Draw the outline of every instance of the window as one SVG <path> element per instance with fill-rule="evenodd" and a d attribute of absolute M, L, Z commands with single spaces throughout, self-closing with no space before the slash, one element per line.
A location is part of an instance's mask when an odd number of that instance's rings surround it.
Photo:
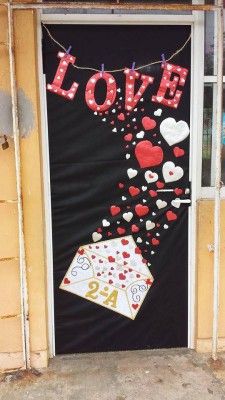
<path fill-rule="evenodd" d="M 206 13 L 205 18 L 205 58 L 204 75 L 205 73 L 204 82 L 204 101 L 203 124 L 203 135 L 202 158 L 202 187 L 210 187 L 214 186 L 215 176 L 215 120 L 217 103 L 216 105 L 216 67 L 216 57 L 215 34 L 215 17 L 214 13 Z M 223 102 L 224 106 L 223 119 L 223 137 L 221 145 L 222 159 L 222 181 L 225 186 L 225 83 L 224 88 Z M 224 84 L 225 82 L 225 64 L 224 66 Z M 225 53 L 225 39 L 224 41 L 224 55 Z"/>

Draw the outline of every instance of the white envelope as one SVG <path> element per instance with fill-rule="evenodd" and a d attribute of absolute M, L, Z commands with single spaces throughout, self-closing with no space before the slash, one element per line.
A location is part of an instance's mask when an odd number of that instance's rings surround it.
<path fill-rule="evenodd" d="M 134 320 L 139 311 L 147 293 L 151 286 L 154 280 L 148 268 L 139 248 L 131 235 L 89 244 L 80 247 L 77 252 L 60 286 L 61 289 L 68 291 Z"/>

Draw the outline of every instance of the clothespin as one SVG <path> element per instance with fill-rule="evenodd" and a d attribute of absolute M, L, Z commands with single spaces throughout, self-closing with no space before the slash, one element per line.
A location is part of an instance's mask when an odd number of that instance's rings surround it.
<path fill-rule="evenodd" d="M 101 64 L 101 78 L 103 76 L 104 70 L 104 64 Z"/>
<path fill-rule="evenodd" d="M 7 138 L 8 137 L 4 135 L 4 143 L 2 143 L 2 149 L 5 150 L 9 148 L 9 144 Z"/>
<path fill-rule="evenodd" d="M 66 54 L 70 54 L 71 48 L 72 50 L 72 48 L 71 44 L 67 50 L 66 49 Z"/>
<path fill-rule="evenodd" d="M 132 64 L 131 71 L 134 72 L 135 66 L 136 63 L 134 61 Z"/>
<path fill-rule="evenodd" d="M 166 61 L 164 53 L 162 55 L 161 53 L 162 64 L 165 65 L 166 63 Z"/>

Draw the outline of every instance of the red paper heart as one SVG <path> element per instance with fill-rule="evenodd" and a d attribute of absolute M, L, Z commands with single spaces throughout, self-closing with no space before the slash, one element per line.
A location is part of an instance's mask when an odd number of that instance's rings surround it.
<path fill-rule="evenodd" d="M 70 281 L 67 277 L 65 278 L 64 279 L 64 284 L 69 284 L 70 282 Z"/>
<path fill-rule="evenodd" d="M 135 248 L 135 253 L 137 254 L 141 254 L 142 252 L 140 248 L 138 247 Z"/>
<path fill-rule="evenodd" d="M 132 304 L 132 308 L 135 310 L 140 306 L 137 304 Z"/>
<path fill-rule="evenodd" d="M 113 235 L 112 234 L 111 232 L 107 232 L 107 236 L 109 237 Z"/>
<path fill-rule="evenodd" d="M 166 212 L 166 216 L 168 221 L 172 221 L 177 219 L 177 215 L 170 210 Z"/>
<path fill-rule="evenodd" d="M 134 136 L 130 133 L 129 133 L 125 135 L 124 138 L 125 141 L 131 141 L 133 137 Z"/>
<path fill-rule="evenodd" d="M 156 197 L 157 196 L 157 192 L 153 190 L 149 190 L 149 193 L 151 197 Z"/>
<path fill-rule="evenodd" d="M 124 229 L 126 228 L 118 227 L 117 230 L 118 234 L 122 235 L 123 234 L 124 234 L 126 230 Z"/>
<path fill-rule="evenodd" d="M 100 233 L 102 232 L 102 228 L 98 227 L 100 228 L 97 228 L 97 232 Z"/>
<path fill-rule="evenodd" d="M 120 182 L 118 185 L 118 186 L 120 189 L 124 188 L 124 184 Z"/>
<path fill-rule="evenodd" d="M 156 185 L 158 189 L 160 189 L 164 187 L 165 185 L 163 182 L 159 181 L 155 183 L 157 184 Z"/>
<path fill-rule="evenodd" d="M 141 204 L 137 204 L 135 207 L 135 211 L 138 216 L 140 217 L 145 215 L 148 214 L 149 210 L 149 207 L 147 206 L 145 206 Z"/>
<path fill-rule="evenodd" d="M 122 273 L 119 274 L 119 279 L 121 280 L 125 280 L 126 278 L 126 276 Z"/>
<path fill-rule="evenodd" d="M 152 244 L 155 245 L 159 245 L 159 240 L 155 238 L 152 238 Z"/>
<path fill-rule="evenodd" d="M 113 281 L 111 279 L 107 282 L 109 282 L 109 284 L 113 284 Z"/>
<path fill-rule="evenodd" d="M 135 196 L 139 194 L 140 193 L 140 189 L 134 186 L 130 186 L 129 188 L 129 192 L 131 196 Z"/>
<path fill-rule="evenodd" d="M 129 258 L 130 256 L 130 254 L 126 252 L 123 252 L 122 254 L 124 258 Z"/>
<path fill-rule="evenodd" d="M 111 215 L 114 216 L 120 213 L 121 210 L 120 207 L 114 205 L 113 204 L 110 208 Z"/>
<path fill-rule="evenodd" d="M 133 224 L 131 227 L 131 231 L 134 233 L 140 232 L 139 231 L 139 227 L 137 225 Z"/>
<path fill-rule="evenodd" d="M 156 121 L 147 116 L 146 116 L 142 118 L 142 124 L 145 130 L 150 130 L 154 129 L 156 125 Z"/>
<path fill-rule="evenodd" d="M 185 153 L 185 151 L 177 146 L 173 149 L 173 152 L 175 156 L 176 157 L 180 157 L 184 155 Z"/>
<path fill-rule="evenodd" d="M 177 196 L 181 195 L 183 192 L 183 190 L 179 188 L 175 188 L 174 191 Z"/>
<path fill-rule="evenodd" d="M 83 255 L 84 253 L 84 249 L 79 249 L 78 252 L 78 254 Z"/>
<path fill-rule="evenodd" d="M 121 242 L 124 246 L 125 245 L 129 244 L 129 241 L 125 239 L 122 239 Z"/>
<path fill-rule="evenodd" d="M 119 119 L 117 120 L 124 121 L 125 119 L 125 117 L 123 113 L 120 113 L 117 118 Z"/>
<path fill-rule="evenodd" d="M 162 163 L 163 157 L 163 151 L 161 147 L 157 146 L 153 146 L 151 142 L 147 140 L 143 140 L 145 141 L 141 141 L 136 145 L 135 150 L 135 155 L 139 163 L 141 168 L 145 168 L 149 167 L 156 166 Z"/>
<path fill-rule="evenodd" d="M 108 261 L 111 262 L 115 262 L 115 258 L 111 256 L 108 256 Z"/>

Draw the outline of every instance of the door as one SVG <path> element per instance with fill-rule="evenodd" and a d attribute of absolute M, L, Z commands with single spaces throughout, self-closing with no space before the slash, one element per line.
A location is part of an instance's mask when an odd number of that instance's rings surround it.
<path fill-rule="evenodd" d="M 137 26 L 71 25 L 48 25 L 49 32 L 60 43 L 67 47 L 72 46 L 68 54 L 63 52 L 43 28 L 43 58 L 47 84 L 47 104 L 50 159 L 54 280 L 56 353 L 88 352 L 177 347 L 187 347 L 188 325 L 188 208 L 190 201 L 189 167 L 190 119 L 190 26 L 152 25 Z M 75 69 L 73 65 L 87 67 L 92 69 Z"/>

